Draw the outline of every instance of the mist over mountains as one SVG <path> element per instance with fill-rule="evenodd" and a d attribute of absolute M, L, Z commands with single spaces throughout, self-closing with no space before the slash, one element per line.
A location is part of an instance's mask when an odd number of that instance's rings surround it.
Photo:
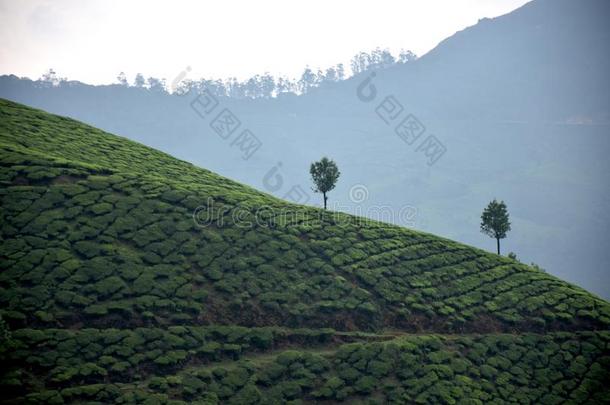
<path fill-rule="evenodd" d="M 330 196 L 330 208 L 374 217 L 380 210 L 390 214 L 387 220 L 492 250 L 495 243 L 479 233 L 480 211 L 491 198 L 506 200 L 514 227 L 503 245 L 503 252 L 514 251 L 521 261 L 535 263 L 606 298 L 610 297 L 609 254 L 602 241 L 610 227 L 608 177 L 610 169 L 606 154 L 610 146 L 610 81 L 609 28 L 610 5 L 604 0 L 536 0 L 507 15 L 492 19 L 485 19 L 441 42 L 436 48 L 416 61 L 363 72 L 351 78 L 312 89 L 305 94 L 253 99 L 218 97 L 217 113 L 226 107 L 241 123 L 239 131 L 224 139 L 210 125 L 215 116 L 202 117 L 191 107 L 198 94 L 175 95 L 119 85 L 97 86 L 75 83 L 45 88 L 30 80 L 7 76 L 0 77 L 0 96 L 58 114 L 73 117 L 107 131 L 120 134 L 282 198 L 291 199 L 295 185 L 304 192 L 298 202 L 320 206 L 321 199 L 310 191 L 309 163 L 323 155 L 334 158 L 342 172 L 341 180 Z M 396 126 L 410 114 L 426 129 L 411 145 L 395 132 Z M 260 147 L 246 159 L 235 140 L 240 131 L 247 128 L 260 142 Z M 433 134 L 446 151 L 433 165 L 419 146 Z M 366 79 L 366 91 L 373 89 L 375 97 L 360 97 Z M 354 187 L 365 191 L 359 198 L 349 194 Z M 405 207 L 414 207 L 405 218 L 397 214 Z"/>

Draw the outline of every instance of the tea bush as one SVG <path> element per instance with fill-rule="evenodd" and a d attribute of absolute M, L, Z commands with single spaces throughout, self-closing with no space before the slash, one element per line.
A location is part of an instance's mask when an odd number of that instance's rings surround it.
<path fill-rule="evenodd" d="M 608 402 L 608 328 L 610 324 L 610 304 L 535 268 L 438 237 L 373 221 L 349 221 L 346 215 L 290 204 L 149 148 L 71 120 L 0 100 L 0 261 L 1 403 L 34 403 L 276 403 L 330 401 L 361 403 L 500 403 Z M 239 207 L 252 220 L 262 206 L 265 225 L 239 227 L 230 213 Z M 206 207 L 202 217 L 216 220 L 204 226 L 192 217 L 197 207 Z M 448 336 L 401 337 L 405 332 L 444 333 Z"/>

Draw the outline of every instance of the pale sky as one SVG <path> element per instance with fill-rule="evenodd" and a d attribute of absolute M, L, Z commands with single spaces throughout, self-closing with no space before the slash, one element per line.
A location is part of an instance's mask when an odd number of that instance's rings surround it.
<path fill-rule="evenodd" d="M 192 69 L 188 77 L 225 78 L 234 76 L 241 80 L 267 71 L 277 76 L 299 77 L 305 66 L 325 68 L 343 62 L 348 68 L 351 57 L 359 51 L 369 51 L 377 47 L 388 48 L 396 56 L 401 49 L 409 49 L 421 56 L 452 34 L 474 24 L 481 18 L 505 14 L 525 4 L 527 0 L 376 0 L 372 1 L 306 0 L 261 0 L 198 1 L 180 0 L 163 1 L 75 0 L 0 0 L 0 74 L 14 74 L 35 79 L 51 67 L 61 76 L 93 84 L 112 83 L 120 71 L 126 72 L 131 83 L 136 72 L 170 81 L 189 65 Z"/>

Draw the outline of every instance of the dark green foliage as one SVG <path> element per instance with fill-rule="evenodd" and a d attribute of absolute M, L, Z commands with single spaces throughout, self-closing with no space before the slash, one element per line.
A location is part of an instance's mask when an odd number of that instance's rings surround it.
<path fill-rule="evenodd" d="M 495 198 L 484 210 L 481 216 L 481 232 L 497 240 L 497 253 L 500 254 L 500 239 L 505 238 L 507 233 L 511 230 L 511 226 L 505 202 L 504 201 L 498 202 Z M 511 258 L 516 258 L 516 256 Z"/>
<path fill-rule="evenodd" d="M 310 172 L 314 186 L 314 191 L 323 194 L 324 210 L 327 206 L 327 193 L 334 188 L 339 177 L 340 173 L 335 162 L 324 156 L 320 161 L 312 163 L 310 168 Z"/>
<path fill-rule="evenodd" d="M 373 221 L 357 222 L 354 218 L 281 201 L 154 150 L 70 120 L 0 100 L 0 204 L 0 349 L 2 402 L 15 403 L 277 403 L 329 401 L 352 403 L 505 403 L 608 402 L 609 336 L 610 304 L 537 269 L 451 241 Z M 232 213 L 238 208 L 265 221 L 251 227 L 239 227 Z M 204 207 L 216 222 L 203 224 L 192 217 L 198 207 Z M 447 333 L 451 336 L 404 336 L 405 332 Z"/>

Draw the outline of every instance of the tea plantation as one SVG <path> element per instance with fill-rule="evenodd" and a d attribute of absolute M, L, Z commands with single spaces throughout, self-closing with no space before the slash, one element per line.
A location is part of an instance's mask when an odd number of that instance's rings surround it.
<path fill-rule="evenodd" d="M 610 303 L 539 270 L 508 259 L 429 234 L 282 201 L 155 150 L 68 119 L 0 99 L 1 246 L 0 251 L 0 403 L 193 403 L 210 404 L 353 403 L 540 404 L 610 403 Z"/>

